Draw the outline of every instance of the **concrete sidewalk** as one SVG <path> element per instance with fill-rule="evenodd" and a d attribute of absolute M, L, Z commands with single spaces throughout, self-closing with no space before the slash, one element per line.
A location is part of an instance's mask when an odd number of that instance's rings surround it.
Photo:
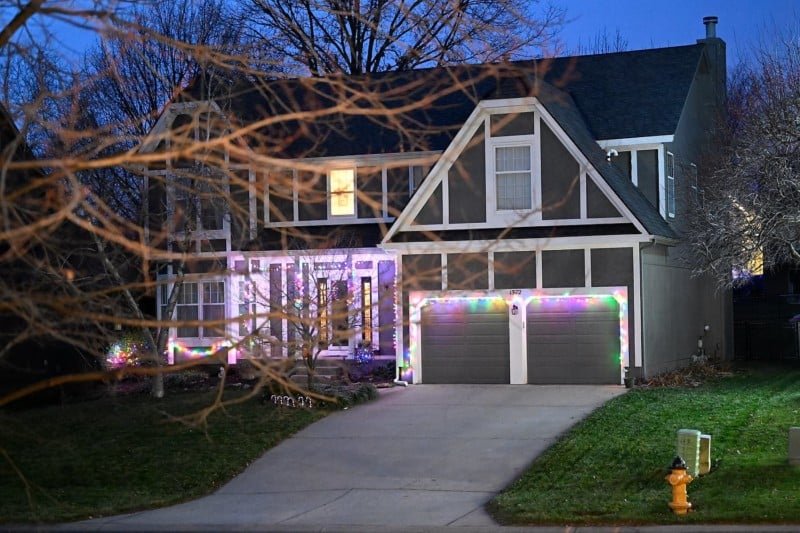
<path fill-rule="evenodd" d="M 328 416 L 272 449 L 232 481 L 213 494 L 191 502 L 167 508 L 64 525 L 58 529 L 79 530 L 171 530 L 342 531 L 427 531 L 456 527 L 464 531 L 490 531 L 499 528 L 483 509 L 484 504 L 523 472 L 527 466 L 563 432 L 607 400 L 624 392 L 621 386 L 541 386 L 421 385 L 383 390 L 377 401 Z M 545 528 L 562 532 L 565 528 Z"/>

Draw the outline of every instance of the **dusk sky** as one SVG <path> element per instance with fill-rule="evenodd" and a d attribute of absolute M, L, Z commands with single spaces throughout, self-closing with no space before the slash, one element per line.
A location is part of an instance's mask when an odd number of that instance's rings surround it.
<path fill-rule="evenodd" d="M 800 0 L 672 0 L 668 1 L 634 0 L 550 0 L 556 4 L 567 8 L 570 20 L 561 33 L 567 51 L 574 52 L 581 45 L 588 49 L 597 35 L 604 32 L 612 39 L 617 33 L 626 41 L 630 50 L 677 45 L 691 44 L 706 34 L 702 22 L 704 16 L 716 15 L 719 19 L 717 34 L 727 42 L 729 67 L 733 66 L 762 40 L 775 34 L 775 29 L 800 35 Z M 79 51 L 93 42 L 95 36 L 88 32 L 77 32 L 73 29 L 59 31 L 60 48 Z"/>
<path fill-rule="evenodd" d="M 718 16 L 717 35 L 726 41 L 729 67 L 735 65 L 741 57 L 745 57 L 764 38 L 774 34 L 775 28 L 794 33 L 796 40 L 800 31 L 800 0 L 677 0 L 663 1 L 635 0 L 553 0 L 555 4 L 566 7 L 572 20 L 564 29 L 561 35 L 570 51 L 576 49 L 581 42 L 585 47 L 593 42 L 596 35 L 605 31 L 612 38 L 617 32 L 627 41 L 629 50 L 657 47 L 692 44 L 705 36 L 705 28 L 702 23 L 703 16 Z"/>

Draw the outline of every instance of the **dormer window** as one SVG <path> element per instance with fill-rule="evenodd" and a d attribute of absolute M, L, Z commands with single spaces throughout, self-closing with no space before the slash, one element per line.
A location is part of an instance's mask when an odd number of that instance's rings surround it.
<path fill-rule="evenodd" d="M 335 169 L 330 171 L 329 176 L 330 197 L 329 206 L 329 211 L 331 216 L 355 216 L 355 171 L 352 167 L 347 169 Z"/>
<path fill-rule="evenodd" d="M 517 210 L 532 209 L 532 154 L 531 145 L 498 146 L 495 149 L 495 169 L 497 210 Z"/>

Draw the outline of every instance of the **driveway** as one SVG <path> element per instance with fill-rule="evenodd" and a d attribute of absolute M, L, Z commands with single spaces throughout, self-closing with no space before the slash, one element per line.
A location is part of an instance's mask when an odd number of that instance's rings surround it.
<path fill-rule="evenodd" d="M 464 530 L 492 528 L 496 526 L 482 506 L 524 471 L 528 465 L 562 433 L 607 400 L 625 392 L 621 386 L 421 385 L 383 390 L 377 401 L 326 417 L 266 453 L 239 476 L 210 496 L 172 507 L 66 525 L 64 529 L 99 530 L 255 530 L 293 531 L 407 529 L 426 530 L 431 527 L 464 526 Z"/>

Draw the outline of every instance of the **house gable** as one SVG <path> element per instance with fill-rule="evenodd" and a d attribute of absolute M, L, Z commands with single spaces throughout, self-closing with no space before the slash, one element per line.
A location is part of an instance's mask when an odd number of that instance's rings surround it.
<path fill-rule="evenodd" d="M 482 101 L 431 171 L 420 189 L 392 227 L 384 242 L 390 242 L 393 236 L 403 232 L 461 230 L 485 230 L 490 228 L 599 225 L 632 225 L 639 233 L 648 233 L 543 105 L 537 97 L 524 98 Z M 509 198 L 509 192 L 521 192 L 517 199 Z M 526 185 L 520 175 L 530 181 Z"/>

